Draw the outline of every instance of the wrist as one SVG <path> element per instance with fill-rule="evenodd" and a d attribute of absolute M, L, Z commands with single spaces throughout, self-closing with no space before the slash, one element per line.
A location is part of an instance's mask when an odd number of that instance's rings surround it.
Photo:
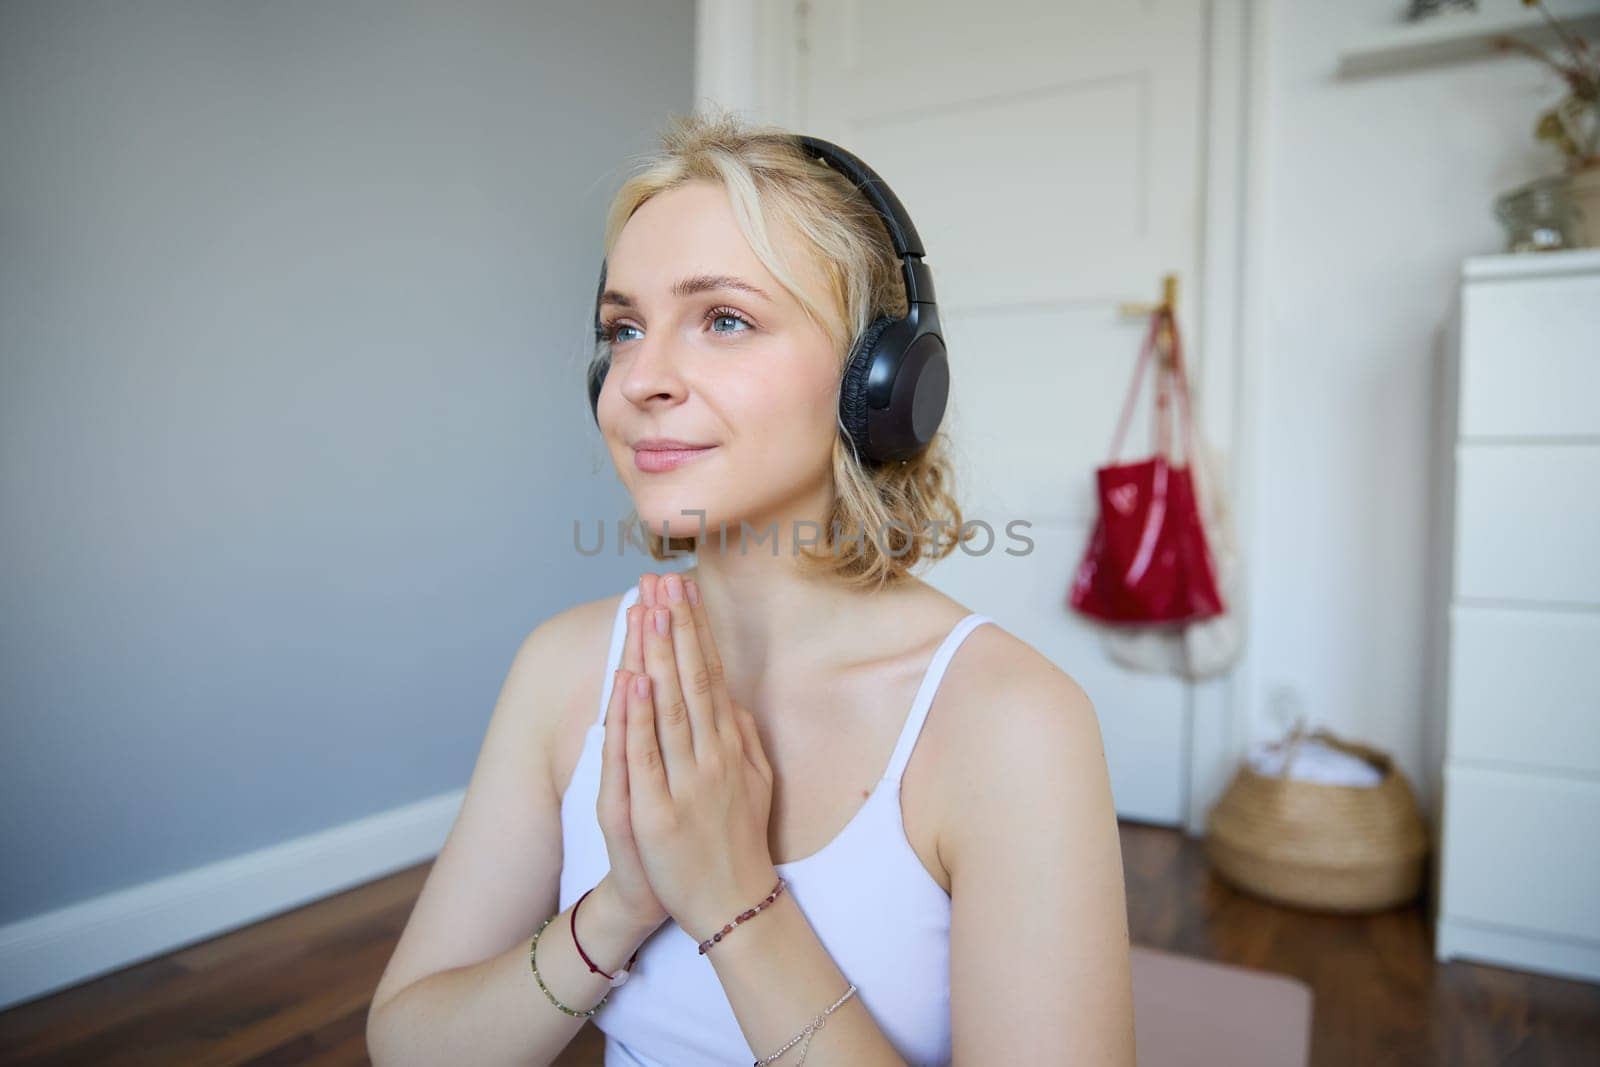
<path fill-rule="evenodd" d="M 733 890 L 718 902 L 711 904 L 705 913 L 694 916 L 686 930 L 698 942 L 704 942 L 720 933 L 725 937 L 735 936 L 734 931 L 725 931 L 726 925 L 733 923 L 736 930 L 742 927 L 744 922 L 759 920 L 774 903 L 787 895 L 787 886 L 778 892 L 780 875 L 774 866 L 744 879 L 740 887 Z M 767 898 L 776 892 L 776 896 L 769 902 Z M 734 922 L 747 915 L 742 922 Z"/>
<path fill-rule="evenodd" d="M 593 957 L 593 951 L 589 946 L 590 930 L 595 931 L 595 936 L 605 938 L 609 943 L 626 944 L 628 948 L 623 960 L 647 937 L 665 921 L 665 915 L 652 920 L 632 913 L 621 900 L 609 873 L 597 883 L 584 901 L 578 919 L 578 929 L 586 951 Z"/>

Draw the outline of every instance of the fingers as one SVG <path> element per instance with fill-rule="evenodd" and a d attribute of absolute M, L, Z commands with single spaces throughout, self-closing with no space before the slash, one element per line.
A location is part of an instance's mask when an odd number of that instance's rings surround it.
<path fill-rule="evenodd" d="M 642 674 L 633 675 L 631 684 L 627 686 L 626 741 L 630 804 L 640 806 L 630 809 L 635 816 L 634 824 L 639 826 L 638 813 L 650 809 L 658 813 L 670 805 L 671 799 L 662 752 L 657 741 L 655 707 L 650 675 Z"/>
<path fill-rule="evenodd" d="M 606 718 L 605 745 L 603 749 L 602 764 L 603 771 L 608 765 L 616 768 L 620 773 L 616 775 L 623 783 L 617 794 L 624 803 L 628 799 L 627 778 L 627 765 L 629 752 L 626 710 L 629 702 L 628 697 L 635 676 L 643 672 L 643 664 L 640 621 L 645 610 L 641 605 L 644 596 L 641 582 L 641 598 L 626 611 L 626 628 L 621 663 L 614 681 Z M 612 729 L 613 719 L 618 719 L 617 729 Z"/>
<path fill-rule="evenodd" d="M 657 606 L 648 610 L 644 622 L 644 648 L 645 672 L 649 677 L 655 726 L 669 781 L 692 772 L 696 761 L 689 706 L 680 684 L 673 645 L 672 614 L 658 598 Z"/>
<path fill-rule="evenodd" d="M 614 674 L 610 696 L 605 714 L 601 764 L 601 776 L 597 806 L 603 820 L 608 810 L 623 813 L 627 811 L 628 797 L 626 754 L 626 718 L 627 692 L 632 683 L 632 673 L 620 667 Z"/>
<path fill-rule="evenodd" d="M 708 612 L 695 582 L 688 580 L 685 584 L 685 592 L 693 620 L 696 645 L 704 664 L 712 700 L 714 726 L 719 733 L 726 737 L 734 736 L 738 729 L 733 713 L 733 703 L 727 689 L 724 666 L 715 642 L 710 624 Z"/>
<path fill-rule="evenodd" d="M 714 745 L 719 746 L 733 739 L 731 735 L 719 735 L 715 719 L 714 694 L 719 688 L 703 657 L 693 607 L 685 594 L 682 575 L 670 574 L 663 581 L 667 609 L 670 615 L 667 639 L 675 668 L 676 681 L 687 707 L 692 749 L 702 760 Z"/>
<path fill-rule="evenodd" d="M 644 575 L 640 581 L 640 595 L 634 605 L 627 610 L 627 630 L 622 659 L 622 666 L 634 673 L 641 673 L 644 669 L 644 664 L 641 639 L 643 622 L 647 615 L 648 608 L 652 605 L 653 575 Z M 646 583 L 647 578 L 652 580 L 648 587 Z"/>

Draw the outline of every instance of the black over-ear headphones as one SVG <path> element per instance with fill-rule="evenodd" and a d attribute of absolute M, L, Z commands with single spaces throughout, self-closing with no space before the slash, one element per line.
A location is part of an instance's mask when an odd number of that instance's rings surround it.
<path fill-rule="evenodd" d="M 865 196 L 883 219 L 897 255 L 902 259 L 908 310 L 903 318 L 880 316 L 855 341 L 840 385 L 840 417 L 859 458 L 868 465 L 909 458 L 925 448 L 935 435 L 947 406 L 949 372 L 931 272 L 923 261 L 924 249 L 910 217 L 888 184 L 860 159 L 839 146 L 815 137 L 796 135 L 804 150 L 844 174 Z M 592 360 L 588 378 L 589 403 L 598 426 L 598 400 L 609 365 L 609 358 Z M 602 261 L 593 322 L 597 344 L 603 341 L 598 301 L 605 288 L 606 266 Z"/>

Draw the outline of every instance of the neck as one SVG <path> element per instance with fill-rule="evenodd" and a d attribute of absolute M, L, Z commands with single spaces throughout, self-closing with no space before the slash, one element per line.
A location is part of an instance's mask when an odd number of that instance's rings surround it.
<path fill-rule="evenodd" d="M 792 665 L 839 665 L 861 658 L 860 626 L 842 625 L 841 620 L 860 613 L 873 591 L 851 587 L 828 577 L 812 577 L 801 572 L 795 546 L 795 529 L 808 539 L 824 526 L 820 518 L 805 524 L 806 514 L 795 510 L 784 517 L 745 520 L 750 532 L 763 538 L 741 537 L 741 525 L 735 521 L 727 529 L 725 550 L 714 525 L 684 575 L 695 580 L 705 604 L 733 698 L 754 710 L 755 692 L 777 672 L 789 671 Z"/>

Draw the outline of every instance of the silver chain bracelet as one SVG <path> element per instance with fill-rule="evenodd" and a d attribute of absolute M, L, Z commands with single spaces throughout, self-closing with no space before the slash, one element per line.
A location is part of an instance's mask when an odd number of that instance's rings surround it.
<path fill-rule="evenodd" d="M 754 1061 L 754 1067 L 766 1067 L 778 1059 L 796 1043 L 804 1039 L 805 1043 L 795 1067 L 804 1063 L 811 1037 L 816 1030 L 823 1027 L 826 1017 L 832 1014 L 836 1009 L 857 992 L 857 987 L 852 983 L 847 990 L 833 1005 L 817 1016 L 802 1030 L 775 1052 L 768 1056 Z"/>

